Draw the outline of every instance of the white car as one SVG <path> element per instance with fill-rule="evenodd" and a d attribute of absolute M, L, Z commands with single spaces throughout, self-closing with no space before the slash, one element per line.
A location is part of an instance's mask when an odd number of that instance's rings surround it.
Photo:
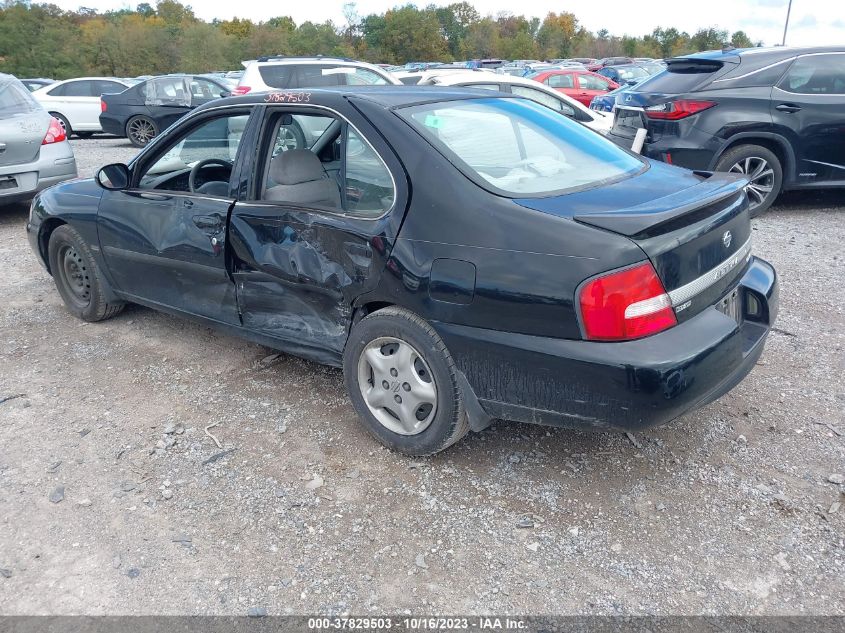
<path fill-rule="evenodd" d="M 319 57 L 264 57 L 254 60 L 243 62 L 245 69 L 233 94 L 242 95 L 252 92 L 305 88 L 316 88 L 347 85 L 397 85 L 401 83 L 389 73 L 377 66 L 363 62 L 339 58 Z"/>
<path fill-rule="evenodd" d="M 580 122 L 597 132 L 607 135 L 613 124 L 613 115 L 591 110 L 575 100 L 562 93 L 530 79 L 503 74 L 488 73 L 464 72 L 435 76 L 420 82 L 420 85 L 459 86 L 494 90 L 509 93 L 528 98 L 560 112 L 566 116 Z"/>
<path fill-rule="evenodd" d="M 57 82 L 32 93 L 33 97 L 52 115 L 60 122 L 68 137 L 75 133 L 79 136 L 87 136 L 95 132 L 102 132 L 99 117 L 101 110 L 100 95 L 108 93 L 121 93 L 131 85 L 127 80 L 110 77 L 84 77 Z"/>

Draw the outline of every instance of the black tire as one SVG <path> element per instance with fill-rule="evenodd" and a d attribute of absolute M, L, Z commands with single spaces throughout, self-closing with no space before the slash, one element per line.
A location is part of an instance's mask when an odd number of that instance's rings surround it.
<path fill-rule="evenodd" d="M 50 236 L 48 250 L 50 269 L 60 295 L 69 311 L 76 317 L 88 322 L 102 321 L 118 314 L 124 307 L 124 303 L 108 303 L 104 298 L 101 274 L 89 248 L 77 231 L 68 225 L 63 225 L 56 228 Z"/>
<path fill-rule="evenodd" d="M 390 449 L 411 456 L 428 456 L 443 450 L 461 439 L 469 430 L 462 393 L 458 383 L 457 368 L 442 339 L 427 322 L 413 312 L 397 307 L 388 307 L 367 315 L 353 326 L 344 354 L 343 363 L 345 383 L 354 407 L 368 432 Z M 366 401 L 361 386 L 359 362 L 367 348 L 374 342 L 384 338 L 397 340 L 407 344 L 417 352 L 431 374 L 429 382 L 433 381 L 436 393 L 436 406 L 430 421 L 423 430 L 414 434 L 400 434 L 388 428 L 374 415 Z M 403 395 L 397 384 L 396 397 Z M 369 387 L 377 387 L 370 382 Z"/>
<path fill-rule="evenodd" d="M 126 128 L 126 135 L 134 147 L 142 148 L 149 144 L 160 132 L 159 128 L 153 119 L 143 116 L 134 116 L 127 121 Z"/>
<path fill-rule="evenodd" d="M 740 173 L 746 175 L 746 171 L 751 171 L 752 177 L 763 160 L 765 165 L 762 171 L 746 189 L 749 199 L 751 217 L 757 217 L 766 212 L 781 192 L 783 180 L 783 169 L 779 158 L 770 150 L 762 146 L 750 144 L 743 144 L 735 147 L 727 151 L 718 161 L 715 170 L 726 172 Z"/>
<path fill-rule="evenodd" d="M 70 139 L 71 135 L 74 133 L 68 119 L 61 114 L 56 112 L 49 112 L 50 115 L 57 119 L 62 127 L 64 128 L 67 138 Z"/>

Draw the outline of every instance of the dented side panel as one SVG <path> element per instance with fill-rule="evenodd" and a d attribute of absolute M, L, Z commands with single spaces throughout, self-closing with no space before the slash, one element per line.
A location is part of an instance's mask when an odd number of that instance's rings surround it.
<path fill-rule="evenodd" d="M 352 299 L 358 294 L 366 291 L 375 280 L 384 259 L 370 246 L 373 236 L 363 231 L 356 232 L 349 221 L 278 205 L 255 204 L 236 204 L 230 224 L 230 242 L 237 262 L 233 273 L 244 327 L 278 338 L 302 341 L 340 353 L 344 347 L 352 310 Z"/>

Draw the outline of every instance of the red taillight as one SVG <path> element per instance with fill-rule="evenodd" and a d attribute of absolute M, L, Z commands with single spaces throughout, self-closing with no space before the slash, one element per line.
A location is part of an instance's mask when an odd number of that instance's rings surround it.
<path fill-rule="evenodd" d="M 244 95 L 251 91 L 251 87 L 247 86 L 242 86 L 238 85 L 232 92 L 232 94 L 236 96 Z"/>
<path fill-rule="evenodd" d="M 644 108 L 647 118 L 661 120 L 677 120 L 682 119 L 717 105 L 717 102 L 698 100 L 678 100 Z"/>
<path fill-rule="evenodd" d="M 101 100 L 101 112 L 106 112 L 107 110 L 107 104 L 102 98 Z"/>
<path fill-rule="evenodd" d="M 64 129 L 56 118 L 52 117 L 46 134 L 42 142 L 42 145 L 50 144 L 65 141 L 67 137 L 66 133 Z"/>
<path fill-rule="evenodd" d="M 587 338 L 591 340 L 614 341 L 635 339 L 659 332 L 677 324 L 676 316 L 669 297 L 651 264 L 647 262 L 631 268 L 593 279 L 583 286 L 579 298 L 582 320 Z"/>

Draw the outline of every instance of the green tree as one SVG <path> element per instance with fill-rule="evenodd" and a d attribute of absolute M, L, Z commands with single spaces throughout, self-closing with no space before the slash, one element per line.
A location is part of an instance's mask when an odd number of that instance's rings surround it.
<path fill-rule="evenodd" d="M 740 30 L 733 33 L 730 41 L 731 45 L 737 48 L 749 48 L 754 47 L 754 44 L 749 36 L 744 32 L 744 31 Z"/>
<path fill-rule="evenodd" d="M 380 38 L 381 42 L 381 51 L 386 61 L 397 63 L 409 61 L 435 61 L 449 58 L 447 43 L 440 29 L 440 23 L 433 9 L 420 10 L 413 5 L 406 6 L 388 10 L 384 16 L 384 28 Z"/>
<path fill-rule="evenodd" d="M 690 45 L 693 51 L 700 51 L 721 49 L 724 44 L 728 42 L 728 35 L 727 31 L 717 29 L 713 27 L 699 29 L 690 39 Z"/>
<path fill-rule="evenodd" d="M 572 44 L 578 27 L 577 18 L 571 13 L 564 12 L 559 14 L 549 13 L 543 21 L 538 31 L 537 42 L 541 53 L 546 59 L 571 57 Z"/>

